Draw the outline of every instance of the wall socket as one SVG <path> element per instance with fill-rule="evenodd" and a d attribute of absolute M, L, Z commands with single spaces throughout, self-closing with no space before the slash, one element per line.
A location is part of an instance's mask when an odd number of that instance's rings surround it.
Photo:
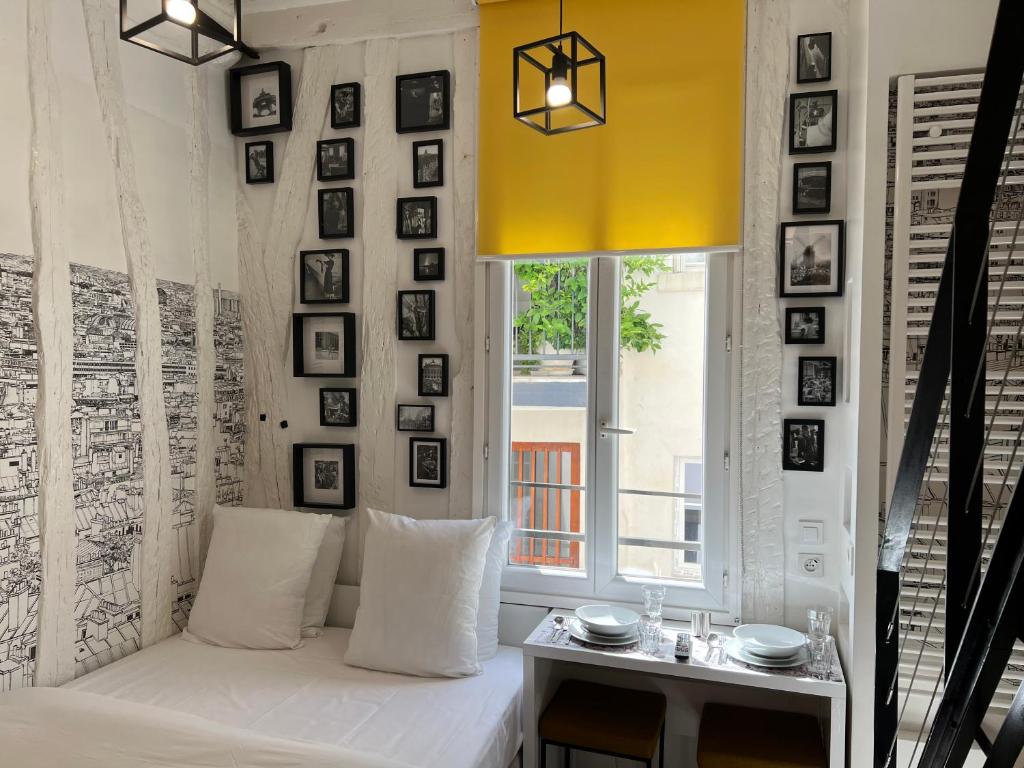
<path fill-rule="evenodd" d="M 823 555 L 819 553 L 800 553 L 798 557 L 799 568 L 802 575 L 814 577 L 824 577 L 824 564 Z"/>

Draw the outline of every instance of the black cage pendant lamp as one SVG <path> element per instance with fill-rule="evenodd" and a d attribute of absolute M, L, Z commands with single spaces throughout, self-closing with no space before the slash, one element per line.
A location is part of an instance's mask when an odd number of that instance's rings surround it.
<path fill-rule="evenodd" d="M 559 34 L 514 48 L 514 65 L 513 78 L 515 118 L 547 136 L 606 124 L 606 75 L 604 55 L 576 31 L 563 32 L 563 0 L 559 0 Z"/>
<path fill-rule="evenodd" d="M 121 39 L 195 66 L 202 64 L 236 50 L 252 58 L 258 59 L 259 55 L 241 40 L 241 0 L 202 0 L 202 9 L 199 0 L 120 0 L 120 35 Z"/>

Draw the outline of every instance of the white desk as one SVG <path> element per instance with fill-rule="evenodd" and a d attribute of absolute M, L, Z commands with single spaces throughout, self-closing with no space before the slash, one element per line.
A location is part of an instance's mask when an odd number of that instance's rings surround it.
<path fill-rule="evenodd" d="M 587 665 L 651 676 L 778 691 L 820 698 L 827 709 L 829 768 L 843 768 L 845 759 L 846 683 L 837 658 L 833 663 L 831 679 L 827 681 L 810 677 L 803 667 L 787 670 L 771 670 L 750 666 L 728 659 L 725 664 L 705 663 L 707 645 L 701 640 L 692 641 L 690 662 L 677 662 L 672 654 L 678 630 L 688 631 L 688 625 L 666 621 L 660 657 L 646 656 L 637 651 L 602 650 L 575 643 L 550 643 L 554 616 L 572 614 L 555 610 L 538 625 L 523 644 L 524 684 L 523 717 L 523 768 L 537 768 L 539 764 L 539 748 L 537 726 L 540 715 L 555 692 L 560 676 L 553 674 L 555 666 L 566 663 Z M 730 627 L 713 627 L 714 631 L 727 636 L 731 635 Z"/>

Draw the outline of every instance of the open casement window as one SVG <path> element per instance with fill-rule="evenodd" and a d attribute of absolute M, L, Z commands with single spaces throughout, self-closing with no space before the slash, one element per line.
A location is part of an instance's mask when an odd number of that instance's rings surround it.
<path fill-rule="evenodd" d="M 658 582 L 669 587 L 668 604 L 677 608 L 705 608 L 734 615 L 726 589 L 730 539 L 728 463 L 731 397 L 730 343 L 732 255 L 724 253 L 608 256 L 547 260 L 488 261 L 487 266 L 487 454 L 485 488 L 488 511 L 511 521 L 515 528 L 503 582 L 505 592 L 561 598 L 550 605 L 595 599 L 636 603 L 641 583 Z"/>

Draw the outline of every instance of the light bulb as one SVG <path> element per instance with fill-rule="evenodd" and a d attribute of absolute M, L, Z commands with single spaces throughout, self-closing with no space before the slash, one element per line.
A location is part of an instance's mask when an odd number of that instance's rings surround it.
<path fill-rule="evenodd" d="M 572 99 L 572 92 L 565 79 L 559 79 L 552 82 L 546 93 L 546 99 L 548 107 L 560 107 L 568 105 Z"/>
<path fill-rule="evenodd" d="M 168 15 L 171 19 L 187 26 L 191 26 L 195 23 L 197 16 L 196 7 L 188 0 L 166 0 L 165 9 Z"/>

